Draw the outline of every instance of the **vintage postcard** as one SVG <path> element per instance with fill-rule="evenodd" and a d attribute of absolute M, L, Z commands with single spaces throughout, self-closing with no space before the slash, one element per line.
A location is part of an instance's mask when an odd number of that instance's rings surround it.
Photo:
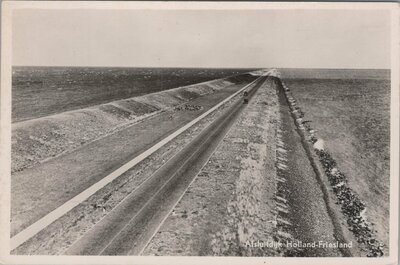
<path fill-rule="evenodd" d="M 396 264 L 398 247 L 399 109 L 399 5 L 394 3 L 321 3 L 201 2 L 4 1 L 2 6 L 1 109 L 1 184 L 0 263 L 8 264 L 250 264 Z"/>

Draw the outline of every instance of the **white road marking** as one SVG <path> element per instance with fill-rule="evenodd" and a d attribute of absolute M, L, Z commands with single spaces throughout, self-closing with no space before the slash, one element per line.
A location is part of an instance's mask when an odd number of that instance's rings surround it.
<path fill-rule="evenodd" d="M 288 161 L 287 158 L 286 158 L 282 156 L 277 156 L 277 160 L 280 160 L 284 162 L 285 163 Z"/>
<path fill-rule="evenodd" d="M 281 237 L 291 240 L 293 239 L 293 236 L 289 233 L 279 230 L 278 229 L 277 233 L 279 237 Z"/>
<path fill-rule="evenodd" d="M 283 202 L 276 201 L 276 206 L 277 206 L 282 209 L 288 210 L 289 208 L 289 206 L 285 203 L 281 203 Z"/>
<path fill-rule="evenodd" d="M 195 119 L 185 125 L 153 146 L 119 168 L 105 177 L 82 192 L 66 202 L 45 216 L 29 226 L 11 238 L 10 243 L 10 250 L 13 250 L 34 236 L 49 225 L 97 192 L 102 188 L 117 178 L 131 168 L 139 163 L 188 129 L 192 126 L 197 123 L 231 99 L 258 81 L 266 75 L 263 75 L 258 78 L 222 101 L 212 108 Z"/>
<path fill-rule="evenodd" d="M 287 154 L 286 153 L 288 152 L 286 150 L 280 147 L 279 146 L 276 150 L 281 153 Z"/>
<path fill-rule="evenodd" d="M 284 219 L 278 218 L 277 219 L 277 223 L 281 223 L 287 225 L 288 226 L 292 226 L 292 224 L 288 221 Z"/>
<path fill-rule="evenodd" d="M 286 204 L 287 202 L 288 201 L 284 198 L 280 196 L 276 196 L 275 198 L 280 201 Z"/>
<path fill-rule="evenodd" d="M 277 166 L 278 168 L 282 170 L 286 170 L 287 168 L 287 166 L 279 162 L 278 161 Z"/>
<path fill-rule="evenodd" d="M 279 206 L 276 207 L 276 208 L 278 212 L 282 212 L 286 214 L 290 213 L 289 212 L 288 210 Z"/>
<path fill-rule="evenodd" d="M 278 177 L 275 179 L 279 182 L 284 183 L 286 182 L 286 179 Z"/>

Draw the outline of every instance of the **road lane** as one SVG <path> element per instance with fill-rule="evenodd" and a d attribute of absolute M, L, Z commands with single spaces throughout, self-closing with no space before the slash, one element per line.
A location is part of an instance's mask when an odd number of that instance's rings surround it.
<path fill-rule="evenodd" d="M 98 141 L 93 142 L 69 154 L 64 155 L 35 167 L 16 174 L 12 176 L 11 231 L 12 236 L 10 249 L 14 249 L 81 202 L 105 185 L 120 175 L 119 171 L 128 169 L 133 166 L 132 162 L 139 162 L 152 152 L 156 151 L 164 140 L 170 140 L 200 119 L 244 88 L 253 85 L 252 82 L 244 87 L 236 85 L 223 89 L 211 95 L 206 95 L 190 103 L 202 106 L 203 110 L 185 112 L 185 115 L 180 115 L 172 120 L 168 119 L 170 113 L 166 112 L 104 138 Z M 154 130 L 152 134 L 148 134 L 148 128 L 155 126 L 164 130 Z M 177 130 L 180 126 L 184 126 Z"/>
<path fill-rule="evenodd" d="M 70 255 L 136 255 L 140 253 L 171 209 L 176 203 L 216 148 L 245 106 L 242 97 L 219 118 L 210 125 L 185 148 L 168 161 L 147 180 L 129 195 L 103 219 L 69 248 L 65 254 Z M 251 91 L 249 97 L 251 98 L 267 77 L 262 77 Z"/>

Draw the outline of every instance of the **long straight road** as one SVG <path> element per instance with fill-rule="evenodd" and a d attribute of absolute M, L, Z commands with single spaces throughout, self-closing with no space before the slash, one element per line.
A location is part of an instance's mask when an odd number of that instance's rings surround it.
<path fill-rule="evenodd" d="M 252 217 L 253 213 L 245 211 L 243 220 L 234 211 L 215 210 L 212 205 L 218 205 L 225 200 L 226 205 L 247 200 L 253 195 L 254 173 L 240 166 L 232 178 L 249 177 L 232 183 L 225 183 L 227 174 L 220 177 L 221 168 L 219 164 L 227 158 L 216 157 L 223 149 L 224 156 L 229 152 L 228 161 L 237 160 L 238 165 L 247 160 L 249 153 L 257 162 L 262 156 L 272 165 L 267 172 L 271 178 L 265 180 L 271 188 L 267 193 L 278 196 L 266 199 L 260 195 L 252 198 L 273 207 L 272 211 L 263 208 L 262 213 L 272 214 L 261 221 L 276 219 L 276 230 L 267 233 L 280 242 L 322 242 L 335 243 L 356 242 L 345 230 L 344 219 L 331 201 L 327 190 L 294 117 L 280 81 L 270 71 L 244 87 L 237 89 L 228 97 L 148 149 L 144 153 L 165 140 L 173 144 L 156 150 L 150 161 L 142 160 L 133 165 L 131 160 L 121 166 L 125 171 L 116 170 L 98 182 L 101 182 L 118 171 L 114 182 L 107 182 L 105 192 L 101 187 L 87 199 L 81 200 L 68 213 L 64 213 L 45 226 L 36 234 L 24 236 L 22 241 L 15 235 L 15 253 L 82 255 L 145 255 L 159 253 L 159 249 L 165 249 L 164 255 L 169 255 L 186 243 L 189 236 L 202 240 L 208 244 L 215 239 L 202 236 L 224 232 L 231 219 L 244 221 Z M 288 247 L 281 250 L 287 256 L 353 256 L 358 250 L 345 249 Z M 209 234 L 210 227 L 219 227 L 203 215 L 203 222 L 193 221 L 191 214 L 186 215 L 187 205 L 194 205 L 192 212 L 200 206 L 213 216 L 218 225 L 223 219 L 227 222 Z M 233 196 L 213 196 L 221 191 L 220 186 L 227 185 L 234 191 L 239 187 L 245 188 L 246 192 L 229 192 Z M 260 129 L 262 134 L 270 135 L 270 144 L 261 144 L 252 126 Z M 233 238 L 235 247 L 230 254 L 241 256 L 247 251 L 239 247 L 246 244 Z M 252 154 L 257 148 L 255 143 L 269 149 L 271 155 Z M 206 188 L 199 188 L 198 175 L 203 176 L 202 171 L 207 172 Z M 221 180 L 215 189 L 209 187 L 209 179 L 218 179 L 209 172 L 217 174 Z M 232 225 L 229 237 L 238 235 L 240 226 Z M 193 247 L 186 255 L 198 255 L 196 241 L 192 241 Z M 215 198 L 205 203 L 198 203 L 198 198 Z M 225 253 L 213 248 L 209 255 Z M 248 144 L 242 150 L 232 143 Z M 243 100 L 244 91 L 248 92 L 248 104 Z M 170 239 L 171 226 L 176 240 Z M 266 163 L 261 165 L 260 172 L 264 172 Z M 99 171 L 110 165 L 99 165 Z M 180 133 L 193 126 L 179 138 Z M 118 156 L 111 160 L 119 163 Z M 182 216 L 173 213 L 185 212 Z M 254 168 L 254 164 L 250 163 L 250 168 Z M 226 146 L 236 146 L 230 149 Z M 264 120 L 264 125 L 259 121 Z"/>
<path fill-rule="evenodd" d="M 69 248 L 65 254 L 72 255 L 139 255 L 177 202 L 209 158 L 235 121 L 241 112 L 246 106 L 240 98 L 215 121 L 206 128 L 188 145 L 169 160 L 148 179 L 130 194 L 104 218 Z M 262 77 L 249 92 L 249 98 L 251 98 L 267 77 Z"/>
<path fill-rule="evenodd" d="M 242 84 L 231 86 L 194 100 L 189 104 L 198 105 L 203 108 L 195 111 L 189 111 L 170 119 L 171 112 L 163 112 L 122 130 L 90 143 L 78 149 L 17 173 L 13 174 L 11 181 L 11 235 L 14 236 L 27 227 L 59 207 L 64 203 L 99 181 L 138 155 L 186 124 L 204 113 L 217 104 L 243 87 Z M 160 128 L 150 133 L 148 128 Z"/>

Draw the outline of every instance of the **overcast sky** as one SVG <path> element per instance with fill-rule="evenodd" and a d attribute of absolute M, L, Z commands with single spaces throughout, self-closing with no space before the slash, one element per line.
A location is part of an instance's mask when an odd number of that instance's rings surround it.
<path fill-rule="evenodd" d="M 121 66 L 144 67 L 288 67 L 313 68 L 390 68 L 390 12 L 382 10 L 222 10 L 168 10 L 72 10 L 29 10 L 14 10 L 12 34 L 13 48 L 13 65 L 70 66 Z"/>

